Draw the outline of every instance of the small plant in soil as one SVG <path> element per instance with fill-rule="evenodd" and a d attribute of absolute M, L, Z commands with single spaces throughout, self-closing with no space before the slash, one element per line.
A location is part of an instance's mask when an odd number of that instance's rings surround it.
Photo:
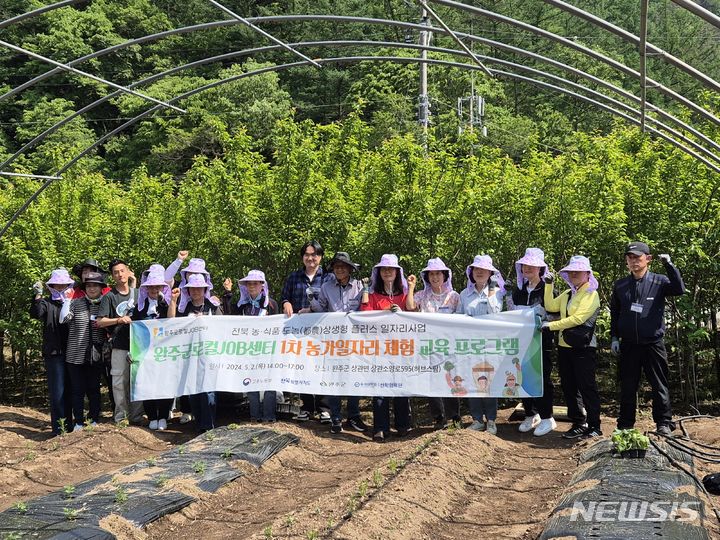
<path fill-rule="evenodd" d="M 57 441 L 53 441 L 51 445 L 50 446 L 49 451 L 51 451 L 52 452 L 57 450 L 58 449 L 58 445 Z"/>
<path fill-rule="evenodd" d="M 272 540 L 273 536 L 272 527 L 268 525 L 264 528 L 263 532 L 264 536 L 267 540 Z"/>
<path fill-rule="evenodd" d="M 215 433 L 211 432 L 207 432 L 204 437 L 206 441 L 213 441 L 216 437 Z"/>
<path fill-rule="evenodd" d="M 306 537 L 307 540 L 317 540 L 318 538 L 318 531 L 316 530 L 311 530 L 307 532 Z"/>
<path fill-rule="evenodd" d="M 166 486 L 169 479 L 168 475 L 163 474 L 159 476 L 158 476 L 156 480 L 156 483 L 157 487 L 162 488 Z"/>
<path fill-rule="evenodd" d="M 147 465 L 151 467 L 153 467 L 156 465 L 157 461 L 155 457 L 151 457 L 146 460 Z"/>
<path fill-rule="evenodd" d="M 79 509 L 73 509 L 65 507 L 64 509 L 63 507 L 63 512 L 64 516 L 67 521 L 72 521 L 76 520 L 80 511 Z"/>
<path fill-rule="evenodd" d="M 618 429 L 614 430 L 612 434 L 612 442 L 614 447 L 614 451 L 618 454 L 622 454 L 625 452 L 635 451 L 636 453 L 639 451 L 645 452 L 649 445 L 649 438 L 634 428 L 632 429 L 626 429 L 622 430 Z"/>
<path fill-rule="evenodd" d="M 30 450 L 25 454 L 24 459 L 26 461 L 33 461 L 36 459 L 37 455 L 35 451 Z"/>
<path fill-rule="evenodd" d="M 295 522 L 296 518 L 292 515 L 288 515 L 286 518 L 285 522 L 286 528 L 292 528 Z"/>
<path fill-rule="evenodd" d="M 2 537 L 3 539 L 4 540 L 21 540 L 21 538 L 22 538 L 20 534 L 15 532 L 11 532 Z"/>
<path fill-rule="evenodd" d="M 83 430 L 85 431 L 92 432 L 95 428 L 95 426 L 93 426 L 92 420 L 89 418 L 85 420 Z"/>
<path fill-rule="evenodd" d="M 392 474 L 396 474 L 398 470 L 399 466 L 399 463 L 397 459 L 393 457 L 392 459 L 391 457 L 388 463 L 388 467 L 390 471 Z"/>
<path fill-rule="evenodd" d="M 227 449 L 221 453 L 221 457 L 224 459 L 230 459 L 233 455 L 232 451 L 229 449 Z"/>
<path fill-rule="evenodd" d="M 73 498 L 75 491 L 75 486 L 71 485 L 65 485 L 63 489 L 63 498 Z"/>
<path fill-rule="evenodd" d="M 59 420 L 58 418 L 58 423 L 60 435 L 62 436 L 67 434 L 67 423 L 65 418 L 60 418 Z"/>
<path fill-rule="evenodd" d="M 253 437 L 251 440 L 251 441 L 253 445 L 257 445 L 259 441 L 259 438 L 257 437 Z"/>
<path fill-rule="evenodd" d="M 357 495 L 353 494 L 350 498 L 347 505 L 347 512 L 350 516 L 351 515 L 356 511 L 358 506 L 357 503 Z"/>
<path fill-rule="evenodd" d="M 14 505 L 14 509 L 19 513 L 24 514 L 27 512 L 28 508 L 27 503 L 23 501 L 19 501 Z"/>
<path fill-rule="evenodd" d="M 125 504 L 128 500 L 128 494 L 126 489 L 122 486 L 118 486 L 115 491 L 114 498 L 114 502 L 118 504 Z"/>
<path fill-rule="evenodd" d="M 362 499 L 367 495 L 368 487 L 368 481 L 366 480 L 362 480 L 364 481 L 361 481 L 358 487 L 358 493 L 357 491 L 358 496 Z"/>
<path fill-rule="evenodd" d="M 178 453 L 181 454 L 185 454 L 187 451 L 187 449 L 185 445 L 180 445 L 178 448 Z"/>
<path fill-rule="evenodd" d="M 193 464 L 193 469 L 195 473 L 201 475 L 205 473 L 206 469 L 206 465 L 204 461 L 195 461 Z"/>
<path fill-rule="evenodd" d="M 377 489 L 379 489 L 382 485 L 383 480 L 383 476 L 380 470 L 376 469 L 373 473 L 373 477 L 372 480 L 373 482 L 373 486 Z"/>
<path fill-rule="evenodd" d="M 235 423 L 231 423 L 227 425 L 227 429 L 232 430 L 236 430 L 240 428 L 241 427 L 239 424 Z"/>

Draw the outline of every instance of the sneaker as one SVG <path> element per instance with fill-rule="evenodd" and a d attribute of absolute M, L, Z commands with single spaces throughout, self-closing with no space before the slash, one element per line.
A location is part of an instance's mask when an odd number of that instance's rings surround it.
<path fill-rule="evenodd" d="M 584 430 L 584 432 L 581 438 L 586 439 L 600 437 L 602 437 L 602 431 L 598 428 L 591 428 L 589 427 Z"/>
<path fill-rule="evenodd" d="M 163 431 L 167 429 L 167 420 L 163 418 L 163 419 L 158 420 L 158 424 L 157 429 L 161 431 Z"/>
<path fill-rule="evenodd" d="M 533 433 L 534 436 L 542 436 L 554 430 L 557 426 L 556 422 L 553 417 L 546 419 L 542 419 L 535 429 Z"/>
<path fill-rule="evenodd" d="M 346 423 L 354 430 L 361 433 L 367 431 L 368 427 L 362 420 L 361 418 L 358 417 L 354 418 L 350 418 Z"/>
<path fill-rule="evenodd" d="M 397 437 L 403 437 L 409 434 L 412 430 L 412 428 L 400 428 L 402 429 L 397 429 Z"/>
<path fill-rule="evenodd" d="M 342 433 L 343 431 L 342 425 L 340 421 L 336 422 L 332 422 L 331 428 L 330 429 L 331 433 L 336 434 Z"/>
<path fill-rule="evenodd" d="M 496 435 L 497 433 L 497 429 L 495 421 L 492 421 L 488 420 L 487 425 L 487 433 L 488 433 L 492 435 Z"/>
<path fill-rule="evenodd" d="M 319 422 L 322 424 L 329 424 L 332 422 L 331 418 L 330 413 L 326 411 L 322 411 L 319 415 Z"/>
<path fill-rule="evenodd" d="M 468 425 L 468 429 L 478 431 L 485 431 L 486 429 L 486 425 L 485 423 L 481 421 L 475 420 L 469 427 Z"/>
<path fill-rule="evenodd" d="M 158 428 L 158 420 L 153 420 L 149 422 L 148 428 L 151 430 L 157 430 Z"/>
<path fill-rule="evenodd" d="M 180 419 L 180 424 L 185 424 L 191 422 L 193 419 L 192 415 L 188 413 L 183 413 Z"/>
<path fill-rule="evenodd" d="M 573 439 L 581 437 L 585 432 L 587 428 L 587 424 L 580 425 L 576 425 L 572 426 L 569 430 L 562 434 L 562 437 L 566 439 Z"/>
<path fill-rule="evenodd" d="M 538 413 L 533 416 L 526 416 L 524 420 L 519 424 L 518 430 L 522 433 L 526 433 L 532 430 L 538 426 L 541 422 L 541 419 Z"/>
<path fill-rule="evenodd" d="M 84 426 L 80 424 L 75 424 L 73 429 L 73 433 L 74 432 L 82 431 L 84 427 Z"/>
<path fill-rule="evenodd" d="M 298 414 L 294 415 L 292 419 L 299 422 L 304 422 L 310 420 L 310 413 L 307 411 L 301 410 Z"/>
<path fill-rule="evenodd" d="M 668 437 L 672 436 L 670 427 L 666 425 L 658 425 L 656 429 L 656 433 L 660 435 L 668 436 Z"/>
<path fill-rule="evenodd" d="M 373 441 L 379 443 L 384 443 L 385 441 L 385 436 L 383 432 L 379 431 L 373 435 Z"/>

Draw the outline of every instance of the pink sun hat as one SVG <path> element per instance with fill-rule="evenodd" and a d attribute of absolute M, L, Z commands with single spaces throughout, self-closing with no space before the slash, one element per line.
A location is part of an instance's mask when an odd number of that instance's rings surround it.
<path fill-rule="evenodd" d="M 380 268 L 387 267 L 399 269 L 403 292 L 407 294 L 408 288 L 407 282 L 404 276 L 404 269 L 399 265 L 398 258 L 395 254 L 384 254 L 381 258 L 380 262 L 374 266 L 371 275 L 371 280 L 370 287 L 372 291 L 375 291 L 375 285 L 380 281 L 379 272 Z"/>
<path fill-rule="evenodd" d="M 263 288 L 264 302 L 263 307 L 267 308 L 269 301 L 269 290 L 267 281 L 264 272 L 255 269 L 249 271 L 247 275 L 241 279 L 238 280 L 238 287 L 240 291 L 240 298 L 237 304 L 238 307 L 246 303 L 250 303 L 254 300 L 250 296 L 247 287 L 244 283 L 254 281 L 263 283 Z"/>
<path fill-rule="evenodd" d="M 541 278 L 548 271 L 548 267 L 544 260 L 544 254 L 543 249 L 531 247 L 526 249 L 524 256 L 520 259 L 516 261 L 515 265 L 518 289 L 521 289 L 526 281 L 522 274 L 521 267 L 523 265 L 532 266 L 541 268 L 540 274 Z"/>
<path fill-rule="evenodd" d="M 571 283 L 568 276 L 568 272 L 575 271 L 584 271 L 590 273 L 588 291 L 591 292 L 597 290 L 598 286 L 598 280 L 594 277 L 589 258 L 580 255 L 572 256 L 567 266 L 566 266 L 559 271 L 559 274 L 571 288 L 574 293 L 576 289 Z"/>
<path fill-rule="evenodd" d="M 431 286 L 427 278 L 428 272 L 433 271 L 441 271 L 445 273 L 445 280 L 441 288 L 446 292 L 450 292 L 453 290 L 452 283 L 452 273 L 451 269 L 447 267 L 442 259 L 438 257 L 438 258 L 429 259 L 425 268 L 421 272 L 421 276 L 425 289 L 430 289 Z"/>
<path fill-rule="evenodd" d="M 505 281 L 500 271 L 494 267 L 492 259 L 489 255 L 484 254 L 482 255 L 476 255 L 472 263 L 466 267 L 467 287 L 466 287 L 468 291 L 472 291 L 475 285 L 472 278 L 472 268 L 479 268 L 491 271 L 496 278 L 498 285 L 498 292 L 495 294 L 499 294 L 501 299 L 505 294 Z"/>

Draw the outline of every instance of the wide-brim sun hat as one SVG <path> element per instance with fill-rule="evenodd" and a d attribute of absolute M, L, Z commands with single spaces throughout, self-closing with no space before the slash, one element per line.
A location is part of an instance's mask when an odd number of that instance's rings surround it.
<path fill-rule="evenodd" d="M 72 273 L 80 278 L 84 267 L 92 268 L 99 273 L 106 273 L 106 271 L 102 268 L 97 260 L 93 258 L 87 258 L 86 260 L 73 266 L 72 269 Z"/>
<path fill-rule="evenodd" d="M 532 266 L 541 268 L 540 273 L 541 278 L 548 270 L 548 266 L 544 259 L 544 254 L 543 249 L 532 247 L 526 249 L 525 253 L 522 258 L 516 261 L 515 264 L 517 283 L 517 287 L 521 289 L 526 281 L 521 270 L 522 265 Z"/>
<path fill-rule="evenodd" d="M 496 292 L 501 299 L 505 293 L 505 281 L 501 273 L 493 264 L 492 258 L 488 255 L 484 254 L 475 256 L 472 263 L 466 267 L 466 274 L 467 280 L 466 287 L 468 291 L 472 291 L 475 286 L 472 276 L 472 272 L 473 268 L 480 268 L 490 271 L 496 279 L 498 286 L 498 292 Z"/>
<path fill-rule="evenodd" d="M 352 273 L 356 271 L 360 268 L 360 264 L 353 262 L 347 252 L 340 252 L 335 253 L 333 257 L 328 264 L 328 268 L 332 270 L 335 264 L 339 262 L 348 265 L 351 269 Z"/>
<path fill-rule="evenodd" d="M 403 293 L 407 293 L 408 289 L 407 281 L 404 276 L 404 269 L 399 265 L 398 258 L 395 254 L 384 254 L 381 258 L 380 262 L 374 266 L 371 275 L 371 281 L 370 286 L 373 291 L 375 291 L 377 282 L 381 281 L 379 275 L 380 269 L 384 267 L 395 268 L 399 270 L 402 285 Z"/>
<path fill-rule="evenodd" d="M 64 285 L 69 286 L 74 284 L 74 281 L 65 268 L 58 268 L 53 270 L 50 277 L 46 283 L 47 286 L 56 285 Z"/>
<path fill-rule="evenodd" d="M 255 270 L 250 270 L 246 276 L 238 280 L 238 287 L 240 291 L 240 297 L 237 304 L 238 308 L 244 304 L 255 301 L 251 297 L 247 288 L 247 282 L 261 282 L 262 284 L 264 300 L 263 304 L 263 308 L 266 309 L 269 303 L 269 287 L 264 272 L 254 269 Z"/>
<path fill-rule="evenodd" d="M 203 288 L 212 289 L 212 285 L 206 280 L 206 276 L 203 274 L 191 274 L 187 279 L 185 284 L 180 286 L 183 288 Z"/>
<path fill-rule="evenodd" d="M 440 257 L 429 259 L 425 268 L 421 270 L 420 274 L 426 289 L 430 290 L 431 286 L 428 279 L 428 273 L 431 271 L 440 271 L 444 273 L 445 277 L 442 287 L 445 292 L 449 292 L 452 291 L 452 272 L 450 268 L 446 266 L 446 265 Z"/>
<path fill-rule="evenodd" d="M 85 288 L 89 284 L 96 284 L 102 286 L 106 286 L 105 275 L 100 272 L 90 272 L 82 283 L 82 287 Z"/>
<path fill-rule="evenodd" d="M 574 291 L 576 290 L 575 286 L 570 282 L 568 273 L 572 271 L 589 272 L 589 284 L 588 291 L 593 291 L 598 289 L 598 282 L 593 273 L 589 258 L 581 255 L 576 255 L 571 257 L 569 263 L 559 271 L 559 274 L 572 289 Z"/>

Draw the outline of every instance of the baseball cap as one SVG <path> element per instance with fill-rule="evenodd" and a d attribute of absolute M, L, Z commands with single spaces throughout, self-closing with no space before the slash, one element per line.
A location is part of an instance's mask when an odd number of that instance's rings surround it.
<path fill-rule="evenodd" d="M 647 255 L 651 254 L 648 246 L 646 243 L 634 241 L 635 242 L 630 242 L 627 246 L 625 250 L 625 254 L 643 255 L 643 254 Z"/>

